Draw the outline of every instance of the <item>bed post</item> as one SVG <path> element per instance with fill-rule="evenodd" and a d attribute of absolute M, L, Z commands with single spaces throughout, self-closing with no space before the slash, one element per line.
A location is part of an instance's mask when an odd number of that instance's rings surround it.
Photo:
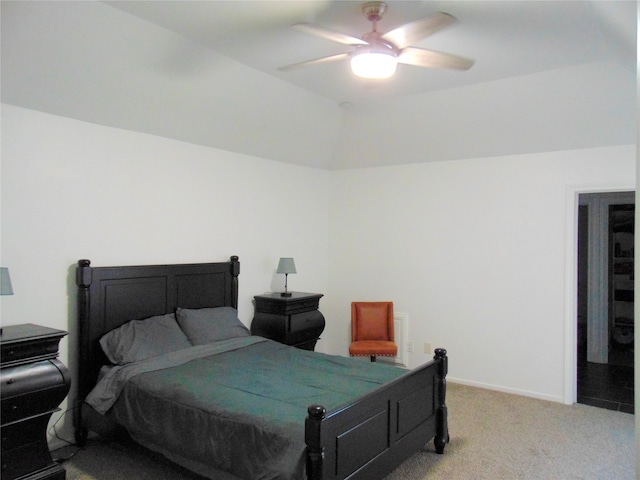
<path fill-rule="evenodd" d="M 324 449 L 322 446 L 321 427 L 322 421 L 325 417 L 326 411 L 325 407 L 318 405 L 310 405 L 308 408 L 308 416 L 305 422 L 305 442 L 307 446 L 306 451 L 306 466 L 307 480 L 322 480 L 323 474 Z"/>
<path fill-rule="evenodd" d="M 434 439 L 434 445 L 438 454 L 443 454 L 445 446 L 449 441 L 447 407 L 445 402 L 446 398 L 446 376 L 448 372 L 448 365 L 447 350 L 438 347 L 435 351 L 434 359 L 440 361 L 437 367 L 438 385 L 437 407 L 436 418 L 436 435 Z"/>
<path fill-rule="evenodd" d="M 89 366 L 91 359 L 87 357 L 90 350 L 90 345 L 85 345 L 89 337 L 85 330 L 90 327 L 88 322 L 90 306 L 90 299 L 89 290 L 92 280 L 92 273 L 90 265 L 90 260 L 82 259 L 78 261 L 76 273 L 76 283 L 78 287 L 78 294 L 77 303 L 79 323 L 78 328 L 79 345 L 80 354 L 78 360 L 78 386 L 76 395 L 74 415 L 75 440 L 78 446 L 83 447 L 86 441 L 87 435 L 87 429 L 82 426 L 82 415 L 81 406 L 88 392 L 86 392 L 87 376 L 86 370 Z"/>
<path fill-rule="evenodd" d="M 238 307 L 238 276 L 240 272 L 240 266 L 239 257 L 234 255 L 230 257 L 231 267 L 232 282 L 231 289 L 231 302 L 233 307 L 237 309 Z"/>

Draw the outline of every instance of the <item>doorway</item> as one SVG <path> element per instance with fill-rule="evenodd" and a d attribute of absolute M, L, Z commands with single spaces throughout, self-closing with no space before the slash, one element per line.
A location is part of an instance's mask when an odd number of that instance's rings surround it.
<path fill-rule="evenodd" d="M 604 193 L 580 194 L 579 199 L 578 238 L 578 249 L 577 362 L 577 402 L 585 404 L 634 414 L 634 319 L 633 315 L 634 267 L 635 192 Z"/>

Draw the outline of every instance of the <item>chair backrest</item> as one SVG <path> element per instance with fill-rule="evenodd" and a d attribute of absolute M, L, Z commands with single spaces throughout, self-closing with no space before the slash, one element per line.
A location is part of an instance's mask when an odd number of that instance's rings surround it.
<path fill-rule="evenodd" d="M 352 316 L 352 341 L 367 340 L 375 340 L 394 341 L 394 327 L 393 302 L 352 302 L 351 308 Z"/>

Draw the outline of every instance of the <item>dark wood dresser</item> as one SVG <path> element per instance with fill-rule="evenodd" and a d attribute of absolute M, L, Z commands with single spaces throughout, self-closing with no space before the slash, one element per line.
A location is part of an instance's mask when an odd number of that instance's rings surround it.
<path fill-rule="evenodd" d="M 47 438 L 47 429 L 50 418 L 69 392 L 71 380 L 68 370 L 64 364 L 57 359 L 59 342 L 68 332 L 31 324 L 2 327 L 0 335 L 1 360 L 0 364 L 1 446 L 1 479 L 6 480 L 63 480 L 67 477 L 64 468 L 53 460 L 48 447 Z"/>
<path fill-rule="evenodd" d="M 251 333 L 306 350 L 314 350 L 316 343 L 325 327 L 325 318 L 318 310 L 320 298 L 324 295 L 320 294 L 297 292 L 292 292 L 291 296 L 285 298 L 278 293 L 272 293 L 255 296 L 255 312 L 251 327 Z"/>

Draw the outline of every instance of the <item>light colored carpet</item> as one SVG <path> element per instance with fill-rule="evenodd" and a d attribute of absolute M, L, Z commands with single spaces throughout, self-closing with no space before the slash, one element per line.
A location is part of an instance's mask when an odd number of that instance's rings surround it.
<path fill-rule="evenodd" d="M 571 406 L 475 388 L 449 384 L 448 395 L 450 443 L 442 456 L 431 454 L 432 445 L 427 446 L 428 451 L 415 454 L 385 480 L 461 479 L 548 480 L 582 479 L 589 480 L 633 480 L 635 476 L 635 444 L 633 415 L 578 404 Z"/>
<path fill-rule="evenodd" d="M 537 479 L 552 480 L 578 479 L 591 480 L 633 480 L 635 476 L 635 447 L 633 415 L 581 405 L 570 406 L 449 383 L 448 390 L 449 428 L 451 439 L 443 455 L 437 455 L 431 442 L 394 471 L 386 480 L 423 480 L 427 479 L 472 480 L 490 479 L 495 480 Z M 201 478 L 154 455 L 127 446 L 91 441 L 85 449 L 80 451 L 64 464 L 68 480 L 192 480 Z M 71 453 L 74 447 L 68 447 L 53 454 L 62 457 Z"/>

